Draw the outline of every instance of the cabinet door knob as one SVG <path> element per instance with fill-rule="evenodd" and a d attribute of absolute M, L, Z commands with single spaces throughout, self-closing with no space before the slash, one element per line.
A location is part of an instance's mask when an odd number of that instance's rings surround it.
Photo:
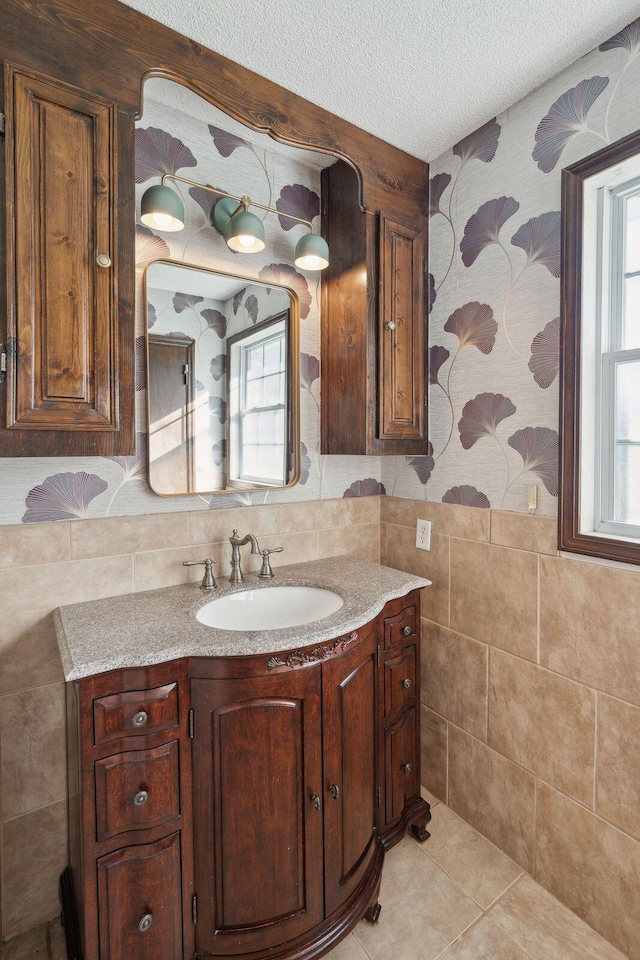
<path fill-rule="evenodd" d="M 411 773 L 412 769 L 412 765 L 409 763 L 405 763 L 402 768 L 404 773 L 408 775 L 409 774 Z"/>
<path fill-rule="evenodd" d="M 411 626 L 408 625 L 402 628 L 402 634 L 407 637 L 411 635 L 413 631 Z"/>
<path fill-rule="evenodd" d="M 108 255 L 104 254 L 98 254 L 96 257 L 96 262 L 98 266 L 105 269 L 111 267 L 112 263 L 111 259 Z"/>
<path fill-rule="evenodd" d="M 153 921 L 153 915 L 150 913 L 143 915 L 138 924 L 138 928 L 141 933 L 145 933 L 150 927 Z"/>
<path fill-rule="evenodd" d="M 313 804 L 316 810 L 320 810 L 321 805 L 321 801 L 319 796 L 314 794 L 311 798 Z"/>
<path fill-rule="evenodd" d="M 392 331 L 397 328 L 395 327 L 397 326 L 395 321 L 391 320 L 384 323 L 385 330 Z"/>
<path fill-rule="evenodd" d="M 333 782 L 329 787 L 329 791 L 333 799 L 336 800 L 340 797 L 340 791 L 338 785 Z"/>
<path fill-rule="evenodd" d="M 132 718 L 132 722 L 135 728 L 139 728 L 143 727 L 147 723 L 148 715 L 146 711 L 142 710 L 135 713 Z"/>
<path fill-rule="evenodd" d="M 143 806 L 148 800 L 148 794 L 145 790 L 141 790 L 134 794 L 133 800 L 133 804 L 138 807 Z"/>
<path fill-rule="evenodd" d="M 410 689 L 411 687 L 411 679 L 407 677 L 403 680 L 402 685 L 405 689 Z"/>

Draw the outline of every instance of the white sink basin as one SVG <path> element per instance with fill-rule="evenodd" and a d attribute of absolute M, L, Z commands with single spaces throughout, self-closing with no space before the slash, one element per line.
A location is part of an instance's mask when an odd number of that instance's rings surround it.
<path fill-rule="evenodd" d="M 344 599 L 333 591 L 309 586 L 285 585 L 244 590 L 214 599 L 196 611 L 196 619 L 204 625 L 219 629 L 235 631 L 269 630 L 302 625 L 322 619 L 338 611 L 344 604 Z"/>

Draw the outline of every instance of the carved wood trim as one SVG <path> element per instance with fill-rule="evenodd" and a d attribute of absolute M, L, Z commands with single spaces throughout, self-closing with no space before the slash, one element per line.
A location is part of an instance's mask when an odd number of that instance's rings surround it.
<path fill-rule="evenodd" d="M 299 650 L 291 651 L 286 657 L 284 661 L 277 657 L 273 657 L 268 660 L 266 665 L 267 671 L 282 666 L 287 666 L 292 669 L 309 663 L 313 663 L 325 660 L 340 653 L 359 638 L 355 630 L 349 635 L 338 638 L 328 645 L 320 646 L 309 652 Z"/>

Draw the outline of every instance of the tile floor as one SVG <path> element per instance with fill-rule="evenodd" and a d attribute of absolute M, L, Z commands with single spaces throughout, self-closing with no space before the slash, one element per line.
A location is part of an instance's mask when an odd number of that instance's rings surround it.
<path fill-rule="evenodd" d="M 422 845 L 409 836 L 387 854 L 380 897 L 382 912 L 377 926 L 363 922 L 327 956 L 327 960 L 628 960 L 625 956 L 536 883 L 512 861 L 444 805 L 425 793 L 432 806 L 431 837 Z M 3 960 L 65 960 L 63 931 L 56 921 L 5 944 Z"/>

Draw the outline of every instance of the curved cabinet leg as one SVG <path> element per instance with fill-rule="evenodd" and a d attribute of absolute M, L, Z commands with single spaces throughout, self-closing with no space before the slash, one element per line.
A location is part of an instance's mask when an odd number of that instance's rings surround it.
<path fill-rule="evenodd" d="M 411 827 L 411 831 L 416 839 L 420 842 L 423 842 L 430 837 L 430 832 L 425 828 L 431 819 L 431 812 L 429 802 L 422 800 L 423 805 L 418 814 L 412 818 Z"/>
<path fill-rule="evenodd" d="M 381 910 L 381 906 L 377 900 L 369 905 L 364 915 L 364 919 L 373 924 L 378 922 Z"/>

